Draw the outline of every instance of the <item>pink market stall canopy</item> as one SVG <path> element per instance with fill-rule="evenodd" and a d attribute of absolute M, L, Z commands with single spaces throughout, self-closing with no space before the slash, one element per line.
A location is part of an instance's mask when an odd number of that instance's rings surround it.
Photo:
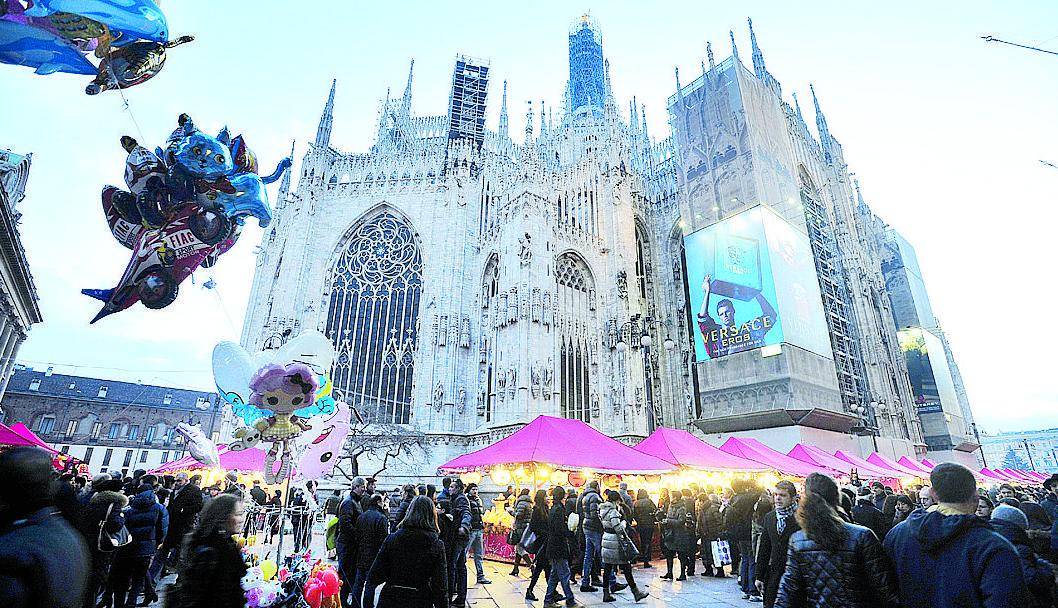
<path fill-rule="evenodd" d="M 841 459 L 816 446 L 802 444 L 798 444 L 788 452 L 789 456 L 807 463 L 826 468 L 830 468 L 849 475 L 854 469 L 861 479 L 897 479 L 903 476 L 898 472 L 867 464 L 869 466 L 859 466 Z"/>
<path fill-rule="evenodd" d="M 927 467 L 920 463 L 906 456 L 902 456 L 895 462 L 909 469 L 918 471 L 927 476 L 931 471 L 933 467 Z"/>
<path fill-rule="evenodd" d="M 932 470 L 937 464 L 936 462 L 929 459 L 928 459 L 923 458 L 920 462 L 929 469 Z"/>
<path fill-rule="evenodd" d="M 438 471 L 444 474 L 478 471 L 501 465 L 545 464 L 554 469 L 577 471 L 587 469 L 601 473 L 657 474 L 674 471 L 676 467 L 660 458 L 640 452 L 603 434 L 582 421 L 541 415 L 513 434 L 489 446 L 458 457 L 439 467 Z"/>
<path fill-rule="evenodd" d="M 799 477 L 804 477 L 815 472 L 821 472 L 829 474 L 841 473 L 831 468 L 808 463 L 789 456 L 768 447 L 756 439 L 731 437 L 719 448 L 725 452 L 764 464 L 782 473 Z"/>
<path fill-rule="evenodd" d="M 875 451 L 866 459 L 869 463 L 901 472 L 907 476 L 922 478 L 928 477 L 928 473 L 917 469 L 905 466 Z"/>
<path fill-rule="evenodd" d="M 1023 471 L 1008 468 L 1004 468 L 999 471 L 1010 476 L 1016 480 L 1031 483 L 1038 483 L 1038 481 L 1032 476 Z"/>
<path fill-rule="evenodd" d="M 20 446 L 31 446 L 40 447 L 39 445 L 16 432 L 6 425 L 0 424 L 0 445 L 5 446 L 19 447 Z"/>
<path fill-rule="evenodd" d="M 52 454 L 58 454 L 59 452 L 41 439 L 21 422 L 16 422 L 9 427 L 9 429 L 23 438 L 30 442 L 30 444 L 41 448 Z"/>
<path fill-rule="evenodd" d="M 218 447 L 219 459 L 219 468 L 229 471 L 248 473 L 263 471 L 267 454 L 265 450 L 253 447 L 237 451 L 229 449 L 227 445 L 222 445 Z M 209 467 L 189 455 L 180 459 L 162 464 L 151 472 L 155 474 L 186 470 L 208 469 Z"/>
<path fill-rule="evenodd" d="M 771 470 L 773 467 L 726 452 L 701 440 L 687 431 L 662 427 L 657 429 L 648 437 L 633 448 L 638 451 L 653 456 L 675 465 L 694 469 L 720 471 L 759 472 Z"/>
<path fill-rule="evenodd" d="M 1012 481 L 1010 477 L 988 468 L 982 468 L 979 475 L 990 480 L 1007 482 Z"/>

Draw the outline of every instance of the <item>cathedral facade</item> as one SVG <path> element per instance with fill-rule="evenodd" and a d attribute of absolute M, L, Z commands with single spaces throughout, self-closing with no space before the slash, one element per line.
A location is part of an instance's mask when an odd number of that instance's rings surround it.
<path fill-rule="evenodd" d="M 412 112 L 413 68 L 401 97 L 383 100 L 375 143 L 366 153 L 344 153 L 331 144 L 336 87 L 333 83 L 314 141 L 294 174 L 285 176 L 275 206 L 275 220 L 263 237 L 241 340 L 249 350 L 271 347 L 306 329 L 319 329 L 332 339 L 338 352 L 332 375 L 338 395 L 358 410 L 369 434 L 415 436 L 415 448 L 386 463 L 388 474 L 422 476 L 454 455 L 486 445 L 541 414 L 582 419 L 613 437 L 632 442 L 660 426 L 698 428 L 702 434 L 786 432 L 781 442 L 829 433 L 835 445 L 870 440 L 896 456 L 921 451 L 922 439 L 881 273 L 876 220 L 864 202 L 816 105 L 817 137 L 811 134 L 798 107 L 786 103 L 753 38 L 753 70 L 743 67 L 732 35 L 732 57 L 716 64 L 710 50 L 700 77 L 685 87 L 678 83 L 667 108 L 674 135 L 658 140 L 649 135 L 644 107 L 615 100 L 598 27 L 587 18 L 576 21 L 569 33 L 569 78 L 562 109 L 528 104 L 524 134 L 510 133 L 506 83 L 491 83 L 500 93 L 500 121 L 495 132 L 483 125 L 491 78 L 487 63 L 462 56 L 455 61 L 447 115 L 419 116 Z M 811 239 L 832 350 L 813 354 L 783 345 L 781 356 L 762 358 L 759 349 L 712 361 L 696 361 L 683 240 L 687 234 L 754 204 L 767 205 Z M 693 154 L 726 161 L 688 178 Z M 696 136 L 683 119 L 699 110 Z M 761 146 L 782 149 L 782 155 L 760 155 Z M 712 190 L 697 182 L 708 174 Z"/>

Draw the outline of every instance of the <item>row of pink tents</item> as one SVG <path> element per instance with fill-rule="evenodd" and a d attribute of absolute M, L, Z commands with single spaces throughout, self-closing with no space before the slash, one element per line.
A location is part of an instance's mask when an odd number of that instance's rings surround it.
<path fill-rule="evenodd" d="M 928 460 L 917 461 L 905 456 L 893 460 L 876 452 L 865 459 L 842 450 L 830 453 L 817 446 L 798 444 L 786 454 L 768 447 L 756 439 L 732 437 L 719 447 L 708 444 L 686 431 L 661 427 L 632 448 L 601 433 L 582 421 L 540 415 L 520 430 L 497 442 L 473 452 L 461 455 L 438 468 L 444 474 L 486 470 L 491 467 L 543 464 L 560 469 L 588 469 L 601 473 L 654 474 L 671 472 L 681 468 L 717 471 L 748 472 L 776 471 L 782 474 L 803 477 L 815 472 L 837 475 L 849 475 L 855 470 L 861 479 L 927 478 L 936 464 Z M 1039 483 L 1048 477 L 1042 473 L 986 468 L 976 473 L 981 481 L 1011 481 L 1021 483 Z"/>

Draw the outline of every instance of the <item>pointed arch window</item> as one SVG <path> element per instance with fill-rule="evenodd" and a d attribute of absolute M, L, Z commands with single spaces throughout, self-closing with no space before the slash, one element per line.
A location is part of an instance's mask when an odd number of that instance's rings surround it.
<path fill-rule="evenodd" d="M 588 367 L 591 335 L 585 322 L 595 317 L 591 300 L 594 290 L 594 282 L 589 269 L 582 259 L 572 254 L 567 253 L 559 257 L 556 263 L 556 276 L 557 310 L 560 329 L 559 366 L 558 373 L 559 379 L 561 412 L 563 417 L 591 422 L 591 405 L 593 394 Z"/>
<path fill-rule="evenodd" d="M 414 234 L 408 223 L 389 210 L 384 210 L 360 224 L 347 235 L 333 268 L 326 331 L 337 348 L 332 381 L 342 397 L 366 419 L 381 423 L 408 424 L 411 417 L 412 382 L 417 341 L 417 326 L 422 288 L 422 255 Z"/>

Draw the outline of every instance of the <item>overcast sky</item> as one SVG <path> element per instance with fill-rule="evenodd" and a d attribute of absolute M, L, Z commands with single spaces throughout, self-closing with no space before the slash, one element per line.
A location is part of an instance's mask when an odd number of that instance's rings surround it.
<path fill-rule="evenodd" d="M 201 128 L 214 132 L 225 124 L 245 137 L 268 173 L 296 139 L 298 158 L 314 133 L 331 78 L 338 78 L 333 145 L 347 152 L 363 152 L 371 145 L 380 101 L 388 88 L 400 95 L 410 59 L 415 58 L 414 112 L 439 115 L 445 111 L 453 59 L 458 52 L 490 60 L 492 68 L 488 123 L 495 129 L 502 80 L 509 80 L 512 134 L 522 133 L 526 99 L 559 108 L 567 75 L 567 31 L 580 12 L 589 10 L 601 27 L 620 108 L 634 95 L 646 105 L 651 136 L 668 135 L 663 99 L 674 91 L 673 67 L 678 66 L 688 83 L 701 65 L 706 40 L 712 40 L 718 61 L 730 54 L 728 30 L 734 28 L 744 63 L 751 57 L 745 19 L 751 16 L 769 68 L 787 95 L 797 90 L 810 123 L 808 82 L 814 83 L 829 124 L 873 209 L 915 245 L 936 314 L 950 337 L 981 428 L 989 432 L 1058 426 L 1058 393 L 1054 365 L 1058 331 L 1049 316 L 1057 292 L 1054 281 L 1057 169 L 1040 164 L 1042 158 L 1058 163 L 1058 57 L 981 41 L 984 33 L 1058 50 L 1058 2 L 789 2 L 583 3 L 574 10 L 568 2 L 512 3 L 512 9 L 433 2 L 366 3 L 338 1 L 303 4 L 265 0 L 251 3 L 183 0 L 164 3 L 172 35 L 194 34 L 196 42 L 172 50 L 162 75 L 128 92 L 129 109 L 115 91 L 87 98 L 84 78 L 70 75 L 37 76 L 25 69 L 0 65 L 0 147 L 34 155 L 21 230 L 41 299 L 45 323 L 34 327 L 18 358 L 38 368 L 61 363 L 63 372 L 212 389 L 209 356 L 215 342 L 239 338 L 260 230 L 250 229 L 212 272 L 201 271 L 181 286 L 178 300 L 162 312 L 136 307 L 88 326 L 98 303 L 78 293 L 82 287 L 112 287 L 127 262 L 129 253 L 112 239 L 101 213 L 98 193 L 104 183 L 121 185 L 125 155 L 117 140 L 126 133 L 153 147 L 163 142 L 180 112 L 189 112 Z M 200 288 L 212 275 L 219 290 Z"/>

